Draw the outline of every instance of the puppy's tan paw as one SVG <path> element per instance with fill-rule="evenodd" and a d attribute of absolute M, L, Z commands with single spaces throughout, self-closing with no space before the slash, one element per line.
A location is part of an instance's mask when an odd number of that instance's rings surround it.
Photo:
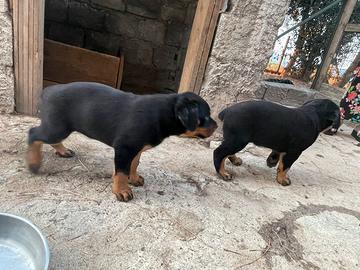
<path fill-rule="evenodd" d="M 283 186 L 287 186 L 291 184 L 291 180 L 286 176 L 287 177 L 279 177 L 278 175 L 277 180 L 277 182 Z"/>
<path fill-rule="evenodd" d="M 56 151 L 55 153 L 58 157 L 65 158 L 70 158 L 75 156 L 75 152 L 69 149 L 64 149 L 66 150 L 59 152 L 61 151 Z"/>
<path fill-rule="evenodd" d="M 113 192 L 115 195 L 118 201 L 127 202 L 133 199 L 133 194 L 131 189 L 129 188 L 127 189 L 115 191 L 113 189 Z"/>
<path fill-rule="evenodd" d="M 144 178 L 142 176 L 138 175 L 134 176 L 130 176 L 128 183 L 136 187 L 141 186 L 145 185 L 144 184 Z"/>
<path fill-rule="evenodd" d="M 223 180 L 228 181 L 232 180 L 233 176 L 229 173 L 225 171 L 219 173 L 220 175 L 223 179 Z"/>
<path fill-rule="evenodd" d="M 229 159 L 232 164 L 236 166 L 241 166 L 243 162 L 242 159 L 234 155 L 235 156 L 230 156 Z"/>

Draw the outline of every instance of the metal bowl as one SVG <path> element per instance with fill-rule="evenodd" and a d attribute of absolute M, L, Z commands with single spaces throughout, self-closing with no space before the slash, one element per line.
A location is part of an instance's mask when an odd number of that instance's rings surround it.
<path fill-rule="evenodd" d="M 29 270 L 47 270 L 50 256 L 47 241 L 38 228 L 29 221 L 23 218 L 10 214 L 4 213 L 0 213 L 0 269 Z"/>

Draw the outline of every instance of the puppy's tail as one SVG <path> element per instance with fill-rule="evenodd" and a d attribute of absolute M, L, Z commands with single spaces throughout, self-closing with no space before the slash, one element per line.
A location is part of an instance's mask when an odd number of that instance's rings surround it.
<path fill-rule="evenodd" d="M 225 114 L 227 109 L 222 110 L 218 115 L 218 117 L 222 122 L 224 120 Z"/>

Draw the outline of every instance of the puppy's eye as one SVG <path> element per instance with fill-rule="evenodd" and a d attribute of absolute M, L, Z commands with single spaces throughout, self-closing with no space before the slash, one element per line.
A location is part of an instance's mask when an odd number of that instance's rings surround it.
<path fill-rule="evenodd" d="M 204 126 L 207 125 L 208 121 L 209 123 L 210 118 L 207 116 L 206 116 L 200 120 L 200 126 Z"/>

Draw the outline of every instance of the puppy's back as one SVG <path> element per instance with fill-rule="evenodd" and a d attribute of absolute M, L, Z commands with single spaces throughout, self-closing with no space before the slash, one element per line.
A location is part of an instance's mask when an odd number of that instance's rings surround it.
<path fill-rule="evenodd" d="M 287 142 L 298 134 L 302 137 L 298 130 L 299 125 L 303 129 L 308 128 L 305 116 L 296 109 L 289 108 L 278 104 L 266 101 L 246 101 L 234 105 L 221 112 L 219 116 L 223 119 L 224 125 L 223 124 L 224 138 L 226 140 L 248 142 L 252 142 L 257 145 L 280 150 L 287 147 Z"/>

